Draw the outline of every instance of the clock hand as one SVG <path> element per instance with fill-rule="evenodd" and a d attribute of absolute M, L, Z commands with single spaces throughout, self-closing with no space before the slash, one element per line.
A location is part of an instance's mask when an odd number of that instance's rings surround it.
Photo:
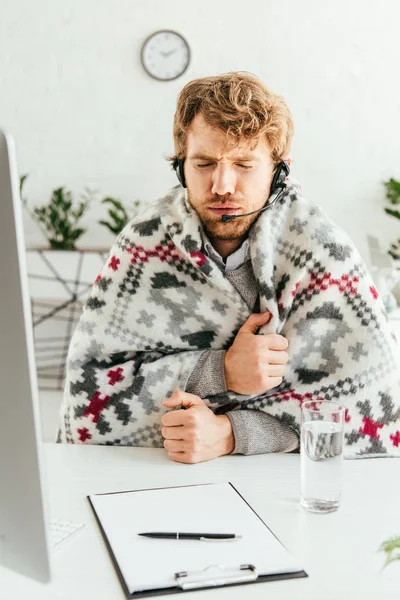
<path fill-rule="evenodd" d="M 172 54 L 177 51 L 177 48 L 170 50 L 169 52 L 163 53 L 164 56 L 168 56 Z"/>

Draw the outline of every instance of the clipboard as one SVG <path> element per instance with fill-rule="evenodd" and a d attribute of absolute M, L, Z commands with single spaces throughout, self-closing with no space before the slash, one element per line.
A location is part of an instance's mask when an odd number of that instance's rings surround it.
<path fill-rule="evenodd" d="M 213 588 L 296 578 L 309 577 L 306 573 L 251 506 L 230 482 L 124 491 L 92 495 L 88 498 L 127 599 L 140 598 Z M 204 531 L 245 533 L 241 541 L 193 541 L 152 539 L 140 537 L 137 533 L 148 530 L 185 531 Z M 210 510 L 203 510 L 203 524 L 199 522 L 198 514 L 181 517 L 180 512 L 188 501 L 194 502 L 200 507 L 204 502 L 218 501 Z M 232 513 L 226 520 L 220 518 L 224 511 Z M 268 549 L 272 550 L 267 561 L 264 554 Z M 138 514 L 143 507 L 149 514 Z M 162 575 L 156 576 L 163 569 L 168 571 Z M 175 514 L 171 515 L 172 506 L 176 507 Z M 214 559 L 219 553 L 222 560 Z M 166 515 L 161 514 L 167 505 Z M 216 508 L 220 499 L 222 504 Z M 245 560 L 249 557 L 257 560 Z"/>

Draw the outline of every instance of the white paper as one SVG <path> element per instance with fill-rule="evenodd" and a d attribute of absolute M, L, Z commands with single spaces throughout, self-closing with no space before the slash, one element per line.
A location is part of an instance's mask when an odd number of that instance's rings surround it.
<path fill-rule="evenodd" d="M 243 564 L 250 564 L 256 567 L 259 575 L 276 574 L 302 571 L 301 567 L 229 483 L 210 484 L 89 496 L 101 522 L 128 589 L 132 593 L 139 591 L 176 586 L 175 573 L 183 571 L 198 571 L 215 564 L 237 569 Z M 149 539 L 136 534 L 150 531 L 181 532 L 233 533 L 243 536 L 240 540 L 213 541 Z"/>

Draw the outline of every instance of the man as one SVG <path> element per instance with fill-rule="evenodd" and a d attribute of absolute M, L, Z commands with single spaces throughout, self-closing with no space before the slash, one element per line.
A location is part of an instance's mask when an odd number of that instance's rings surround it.
<path fill-rule="evenodd" d="M 400 455 L 400 411 L 395 340 L 378 294 L 349 238 L 316 206 L 305 200 L 297 183 L 288 177 L 293 126 L 291 114 L 284 100 L 267 89 L 255 76 L 232 73 L 190 81 L 179 95 L 174 123 L 175 156 L 169 157 L 181 182 L 166 196 L 137 217 L 121 232 L 94 286 L 72 340 L 68 359 L 66 384 L 58 441 L 164 447 L 173 461 L 195 463 L 231 453 L 296 452 L 299 447 L 300 405 L 304 400 L 337 400 L 346 406 L 345 453 L 347 457 Z"/>

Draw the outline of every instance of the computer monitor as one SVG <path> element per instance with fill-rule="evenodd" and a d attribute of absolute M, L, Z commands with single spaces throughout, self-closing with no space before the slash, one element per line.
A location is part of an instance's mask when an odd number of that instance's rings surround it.
<path fill-rule="evenodd" d="M 26 265 L 22 214 L 14 142 L 10 135 L 0 131 L 0 564 L 42 582 L 50 580 L 49 547 L 47 532 L 48 514 L 44 492 L 42 450 L 31 312 Z"/>

